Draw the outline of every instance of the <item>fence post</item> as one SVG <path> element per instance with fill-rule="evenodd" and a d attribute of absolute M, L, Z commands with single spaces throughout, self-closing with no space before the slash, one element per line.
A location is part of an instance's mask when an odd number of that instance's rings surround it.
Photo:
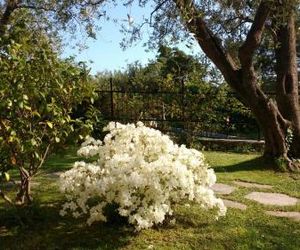
<path fill-rule="evenodd" d="M 181 118 L 185 125 L 185 92 L 184 83 L 184 79 L 182 76 L 181 81 L 181 99 L 182 111 L 181 109 L 182 113 L 182 118 Z"/>
<path fill-rule="evenodd" d="M 261 132 L 260 127 L 257 123 L 258 135 L 258 141 L 262 140 L 261 139 Z"/>
<path fill-rule="evenodd" d="M 181 137 L 182 137 L 181 142 L 182 143 L 188 146 L 189 146 L 189 141 L 188 137 L 187 124 L 185 117 L 185 89 L 184 82 L 185 84 L 185 79 L 183 76 L 181 79 L 181 91 L 180 89 L 181 95 L 181 109 L 182 115 L 181 113 L 181 118 L 183 125 L 183 131 L 180 133 L 182 134 Z"/>
<path fill-rule="evenodd" d="M 110 99 L 111 103 L 110 101 L 111 107 L 110 106 L 111 110 L 111 119 L 113 122 L 114 118 L 114 108 L 113 93 L 113 80 L 111 76 L 110 78 Z"/>

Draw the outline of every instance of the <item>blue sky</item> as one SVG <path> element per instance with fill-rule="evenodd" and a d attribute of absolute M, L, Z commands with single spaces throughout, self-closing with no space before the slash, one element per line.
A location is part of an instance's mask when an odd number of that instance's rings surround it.
<path fill-rule="evenodd" d="M 148 32 L 151 32 L 146 27 L 143 31 L 143 39 L 134 46 L 129 48 L 124 51 L 120 46 L 120 42 L 124 36 L 120 31 L 120 24 L 113 23 L 112 21 L 106 22 L 107 21 L 101 23 L 102 28 L 101 31 L 97 32 L 97 39 L 88 39 L 78 33 L 77 38 L 83 39 L 88 48 L 80 52 L 78 48 L 72 49 L 70 45 L 64 50 L 63 57 L 74 55 L 77 61 L 84 61 L 88 62 L 88 66 L 91 67 L 91 73 L 94 74 L 98 72 L 108 70 L 108 71 L 121 70 L 125 68 L 127 64 L 137 61 L 141 62 L 142 64 L 146 64 L 150 59 L 154 59 L 156 51 L 145 52 L 146 48 L 142 46 L 144 42 L 146 42 L 148 38 Z M 121 5 L 114 8 L 111 8 L 106 12 L 111 19 L 116 18 L 122 23 L 129 26 L 128 22 L 126 21 L 128 13 L 133 18 L 134 22 L 139 22 L 143 16 L 149 17 L 151 10 L 150 4 L 148 7 L 142 9 L 137 6 L 133 6 L 129 9 Z M 197 46 L 195 46 L 194 50 L 198 50 Z M 70 39 L 67 35 L 65 38 Z M 184 48 L 181 44 L 180 48 Z M 89 61 L 93 61 L 93 63 L 89 63 Z"/>
<path fill-rule="evenodd" d="M 119 70 L 125 68 L 127 64 L 132 63 L 138 60 L 143 64 L 145 64 L 151 59 L 155 58 L 155 51 L 149 52 L 144 51 L 147 49 L 142 46 L 147 40 L 147 30 L 144 31 L 142 40 L 136 45 L 129 48 L 124 51 L 120 46 L 120 42 L 124 36 L 120 31 L 120 24 L 117 24 L 111 21 L 105 21 L 101 23 L 102 29 L 97 34 L 97 40 L 85 38 L 78 33 L 77 37 L 84 39 L 84 42 L 88 48 L 81 51 L 77 49 L 72 49 L 70 45 L 64 50 L 63 57 L 74 55 L 77 61 L 93 61 L 93 63 L 87 63 L 91 68 L 91 73 L 94 74 L 99 71 L 110 70 L 108 71 Z M 141 9 L 136 6 L 129 8 L 123 6 L 119 6 L 111 9 L 106 13 L 112 18 L 118 18 L 119 22 L 129 26 L 127 20 L 127 14 L 129 14 L 133 17 L 135 22 L 142 19 L 142 15 L 150 13 L 150 8 Z M 67 35 L 66 39 L 70 39 Z"/>

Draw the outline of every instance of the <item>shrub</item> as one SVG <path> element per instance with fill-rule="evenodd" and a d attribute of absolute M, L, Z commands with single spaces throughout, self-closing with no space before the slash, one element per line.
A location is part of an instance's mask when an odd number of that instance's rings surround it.
<path fill-rule="evenodd" d="M 183 145 L 179 146 L 173 143 L 168 137 L 157 130 L 146 127 L 141 123 L 124 125 L 112 122 L 104 129 L 108 132 L 103 142 L 89 137 L 82 145 L 78 152 L 79 155 L 87 157 L 98 157 L 94 163 L 76 162 L 72 169 L 61 175 L 60 180 L 60 190 L 66 194 L 67 201 L 64 205 L 60 215 L 65 215 L 68 210 L 75 218 L 85 214 L 88 218 L 86 223 L 91 224 L 96 221 L 107 221 L 103 209 L 109 205 L 116 205 L 119 214 L 128 218 L 129 223 L 133 224 L 137 230 L 150 227 L 156 224 L 162 223 L 167 215 L 172 215 L 175 204 L 187 199 L 196 202 L 204 208 L 217 208 L 216 217 L 226 214 L 226 208 L 221 199 L 216 198 L 210 187 L 215 183 L 216 177 L 213 170 L 208 168 L 202 153 L 194 149 L 188 149 Z"/>

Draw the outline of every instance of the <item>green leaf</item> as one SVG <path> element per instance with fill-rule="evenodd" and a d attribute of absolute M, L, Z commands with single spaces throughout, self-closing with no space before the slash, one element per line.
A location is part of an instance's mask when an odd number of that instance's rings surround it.
<path fill-rule="evenodd" d="M 60 138 L 59 137 L 55 137 L 55 140 L 58 144 L 60 142 Z"/>
<path fill-rule="evenodd" d="M 26 110 L 31 111 L 31 107 L 27 105 L 24 106 L 24 107 Z"/>
<path fill-rule="evenodd" d="M 4 179 L 8 182 L 10 179 L 10 175 L 6 172 L 4 172 L 3 175 Z"/>
<path fill-rule="evenodd" d="M 34 111 L 33 110 L 32 115 L 36 116 L 40 118 L 42 116 L 36 111 Z"/>
<path fill-rule="evenodd" d="M 32 145 L 33 146 L 37 145 L 37 143 L 35 139 L 33 137 L 30 141 Z"/>
<path fill-rule="evenodd" d="M 53 127 L 53 123 L 49 121 L 46 122 L 48 126 L 52 129 Z"/>
<path fill-rule="evenodd" d="M 40 157 L 38 153 L 39 152 L 34 152 L 34 154 L 35 158 L 39 159 Z"/>

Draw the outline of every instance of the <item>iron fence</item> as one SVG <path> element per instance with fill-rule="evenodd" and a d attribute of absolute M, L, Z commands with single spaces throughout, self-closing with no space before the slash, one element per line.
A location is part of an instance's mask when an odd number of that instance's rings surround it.
<path fill-rule="evenodd" d="M 202 101 L 199 101 L 199 94 L 194 94 L 186 91 L 184 80 L 180 80 L 180 86 L 179 91 L 161 91 L 114 89 L 113 80 L 109 80 L 109 89 L 96 91 L 102 99 L 99 104 L 100 108 L 105 119 L 112 121 L 127 122 L 143 121 L 144 122 L 156 122 L 160 130 L 177 134 L 187 134 L 198 137 L 222 138 L 239 139 L 253 139 L 260 140 L 262 139 L 259 127 L 254 118 L 244 121 L 239 121 L 238 117 L 233 119 L 229 117 L 223 121 L 223 124 L 214 124 L 210 120 L 210 123 L 202 117 L 201 120 L 188 104 L 198 101 L 200 106 Z M 167 99 L 176 105 L 176 112 L 167 112 L 168 108 L 165 100 Z M 160 104 L 161 108 L 156 108 L 150 105 L 157 105 Z M 151 108 L 157 112 L 150 112 Z M 103 105 L 104 98 L 106 105 Z M 102 106 L 107 106 L 101 110 Z M 240 131 L 244 128 L 245 132 Z"/>

